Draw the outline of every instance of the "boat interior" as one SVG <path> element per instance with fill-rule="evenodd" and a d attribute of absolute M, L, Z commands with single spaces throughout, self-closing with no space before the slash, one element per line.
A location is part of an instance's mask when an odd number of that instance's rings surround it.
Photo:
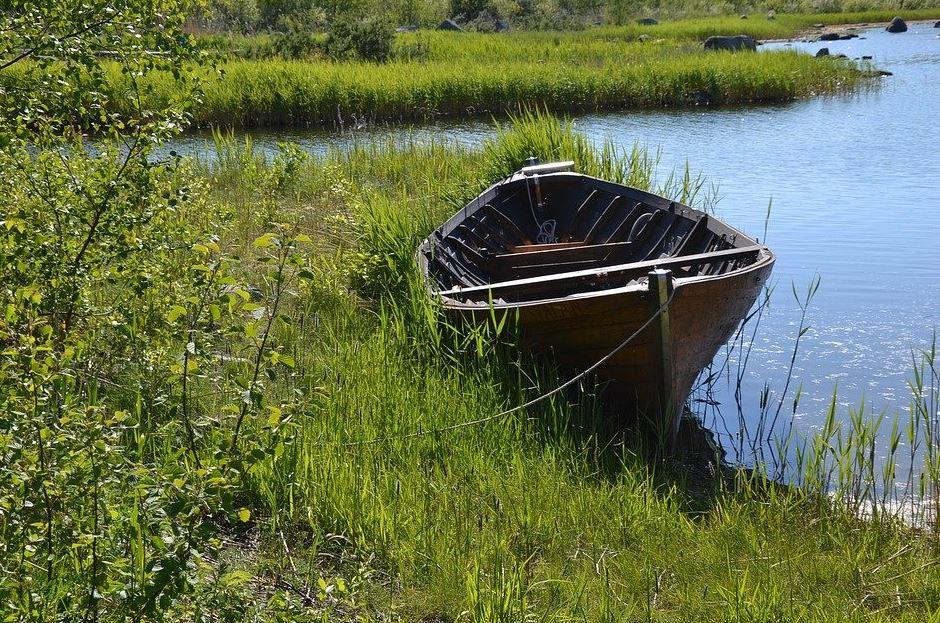
<path fill-rule="evenodd" d="M 432 235 L 422 249 L 429 274 L 436 282 L 442 295 L 472 303 L 500 299 L 513 302 L 556 297 L 622 286 L 644 278 L 652 268 L 668 268 L 678 277 L 723 274 L 751 264 L 759 258 L 762 248 L 753 240 L 704 213 L 648 193 L 575 173 L 553 172 L 544 165 L 528 168 L 551 171 L 547 174 L 531 173 L 524 169 L 506 181 L 491 188 Z"/>

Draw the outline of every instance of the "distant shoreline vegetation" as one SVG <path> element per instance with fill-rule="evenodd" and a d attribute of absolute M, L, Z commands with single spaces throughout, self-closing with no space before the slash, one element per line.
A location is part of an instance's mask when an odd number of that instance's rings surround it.
<path fill-rule="evenodd" d="M 302 0 L 208 0 L 188 19 L 189 29 L 194 31 L 251 34 L 270 32 L 315 32 L 327 30 L 336 21 L 352 19 L 379 19 L 393 26 L 418 26 L 422 28 L 435 28 L 445 19 L 451 20 L 466 30 L 493 31 L 509 27 L 515 30 L 574 30 L 600 25 L 634 25 L 639 19 L 676 20 L 694 18 L 748 15 L 752 17 L 766 15 L 771 11 L 780 14 L 820 14 L 911 11 L 939 6 L 937 0 L 764 0 L 662 0 L 645 3 L 634 0 Z"/>
<path fill-rule="evenodd" d="M 344 61 L 324 57 L 315 44 L 306 58 L 275 58 L 244 59 L 246 48 L 262 49 L 271 36 L 243 38 L 212 37 L 202 42 L 218 60 L 219 73 L 206 69 L 204 100 L 191 110 L 194 127 L 344 127 L 386 122 L 425 122 L 441 117 L 460 118 L 496 116 L 534 106 L 561 113 L 612 110 L 650 109 L 783 103 L 811 96 L 851 92 L 872 83 L 871 77 L 854 63 L 815 59 L 796 52 L 746 53 L 703 52 L 701 41 L 714 34 L 745 34 L 762 39 L 788 37 L 816 23 L 843 23 L 887 21 L 896 11 L 874 13 L 791 15 L 770 19 L 711 18 L 679 21 L 649 26 L 609 26 L 569 32 L 455 33 L 427 31 L 395 34 L 385 62 L 367 62 L 355 58 L 354 45 L 343 40 Z M 175 99 L 176 82 L 149 75 L 150 96 L 156 103 Z M 119 102 L 128 78 L 115 71 L 111 78 L 112 102 Z M 940 14 L 940 10 L 903 12 L 910 20 Z"/>

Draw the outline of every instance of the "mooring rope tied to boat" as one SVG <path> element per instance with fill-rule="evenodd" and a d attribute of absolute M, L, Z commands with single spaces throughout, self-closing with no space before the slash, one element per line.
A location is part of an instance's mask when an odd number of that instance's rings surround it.
<path fill-rule="evenodd" d="M 534 405 L 560 392 L 578 382 L 602 365 L 628 345 L 648 328 L 661 314 L 667 310 L 675 296 L 677 289 L 673 288 L 668 298 L 635 332 L 621 342 L 613 349 L 593 364 L 564 383 L 545 393 L 522 404 L 496 414 L 473 420 L 433 429 L 421 430 L 402 435 L 379 437 L 362 441 L 346 442 L 319 442 L 314 446 L 327 446 L 354 447 L 370 445 L 391 441 L 401 440 L 447 432 L 483 424 L 506 416 Z"/>

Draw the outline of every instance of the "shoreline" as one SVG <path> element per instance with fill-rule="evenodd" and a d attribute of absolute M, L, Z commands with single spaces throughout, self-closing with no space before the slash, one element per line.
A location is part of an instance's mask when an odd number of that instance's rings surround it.
<path fill-rule="evenodd" d="M 887 26 L 888 22 L 856 22 L 843 24 L 825 24 L 812 26 L 792 37 L 787 38 L 761 39 L 760 43 L 810 42 L 822 41 L 818 38 L 827 34 L 845 35 L 850 34 L 856 35 L 864 31 L 878 29 L 882 30 Z M 932 19 L 905 20 L 908 25 L 925 24 L 934 24 L 937 20 Z"/>

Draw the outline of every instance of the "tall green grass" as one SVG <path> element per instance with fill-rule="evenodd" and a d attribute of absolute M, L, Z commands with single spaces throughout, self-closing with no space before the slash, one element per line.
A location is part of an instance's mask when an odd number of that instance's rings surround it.
<path fill-rule="evenodd" d="M 887 19 L 888 13 L 781 16 L 777 20 L 717 18 L 668 22 L 647 28 L 636 24 L 571 32 L 521 32 L 506 35 L 432 32 L 404 33 L 397 38 L 395 60 L 384 64 L 321 60 L 228 60 L 220 63 L 221 75 L 207 70 L 204 100 L 192 108 L 194 126 L 260 127 L 281 126 L 356 126 L 375 122 L 431 120 L 441 116 L 464 117 L 500 115 L 535 106 L 563 112 L 780 103 L 822 94 L 845 93 L 876 83 L 870 75 L 851 62 L 814 59 L 808 55 L 784 51 L 756 54 L 704 53 L 701 41 L 713 34 L 748 34 L 762 38 L 789 36 L 812 23 Z M 178 97 L 172 80 L 148 77 L 154 102 Z M 115 71 L 111 81 L 114 102 L 120 102 L 126 78 Z M 134 108 L 139 102 L 127 100 L 123 105 Z M 930 15 L 929 11 L 909 15 Z"/>
<path fill-rule="evenodd" d="M 853 64 L 824 62 L 793 52 L 777 52 L 757 55 L 684 53 L 665 45 L 661 53 L 650 53 L 640 44 L 620 44 L 622 57 L 616 61 L 567 62 L 563 60 L 486 62 L 470 61 L 373 64 L 284 61 L 231 62 L 223 65 L 224 77 L 208 80 L 204 101 L 192 111 L 195 125 L 247 127 L 324 125 L 355 125 L 368 122 L 429 120 L 441 116 L 462 117 L 504 114 L 526 106 L 540 106 L 555 111 L 582 111 L 785 102 L 822 93 L 843 93 L 870 82 Z M 158 81 L 155 98 L 171 96 Z"/>
<path fill-rule="evenodd" d="M 585 382 L 577 392 L 552 398 L 518 414 L 490 417 L 559 383 L 551 364 L 517 352 L 509 334 L 468 335 L 445 326 L 418 281 L 412 255 L 419 239 L 493 179 L 514 170 L 521 155 L 574 158 L 582 169 L 673 194 L 701 187 L 688 175 L 657 182 L 652 175 L 654 157 L 640 149 L 624 151 L 591 144 L 567 125 L 538 115 L 515 122 L 479 151 L 441 143 L 373 144 L 283 166 L 223 139 L 225 158 L 201 164 L 215 198 L 236 216 L 228 244 L 251 239 L 268 219 L 295 221 L 320 241 L 310 263 L 315 274 L 290 311 L 292 332 L 285 337 L 305 388 L 285 382 L 273 391 L 306 396 L 295 418 L 297 435 L 276 458 L 255 470 L 246 497 L 261 536 L 275 554 L 266 563 L 302 583 L 328 571 L 356 582 L 356 617 L 381 619 L 487 621 L 603 621 L 648 620 L 758 621 L 931 620 L 940 608 L 940 578 L 933 535 L 908 528 L 878 493 L 897 479 L 881 478 L 880 464 L 871 460 L 874 440 L 884 438 L 877 421 L 858 414 L 847 420 L 833 408 L 822 433 L 794 443 L 802 458 L 790 470 L 791 487 L 772 483 L 768 466 L 731 473 L 716 469 L 707 484 L 682 461 L 652 462 L 644 445 L 603 401 L 603 387 Z M 909 415 L 910 441 L 921 448 L 936 447 L 936 364 L 928 353 L 918 367 L 914 406 Z M 282 175 L 277 196 L 258 197 L 258 175 Z M 930 502 L 936 459 L 925 461 L 920 501 Z M 310 568 L 273 562 L 284 549 Z M 277 213 L 258 213 L 261 199 Z"/>

